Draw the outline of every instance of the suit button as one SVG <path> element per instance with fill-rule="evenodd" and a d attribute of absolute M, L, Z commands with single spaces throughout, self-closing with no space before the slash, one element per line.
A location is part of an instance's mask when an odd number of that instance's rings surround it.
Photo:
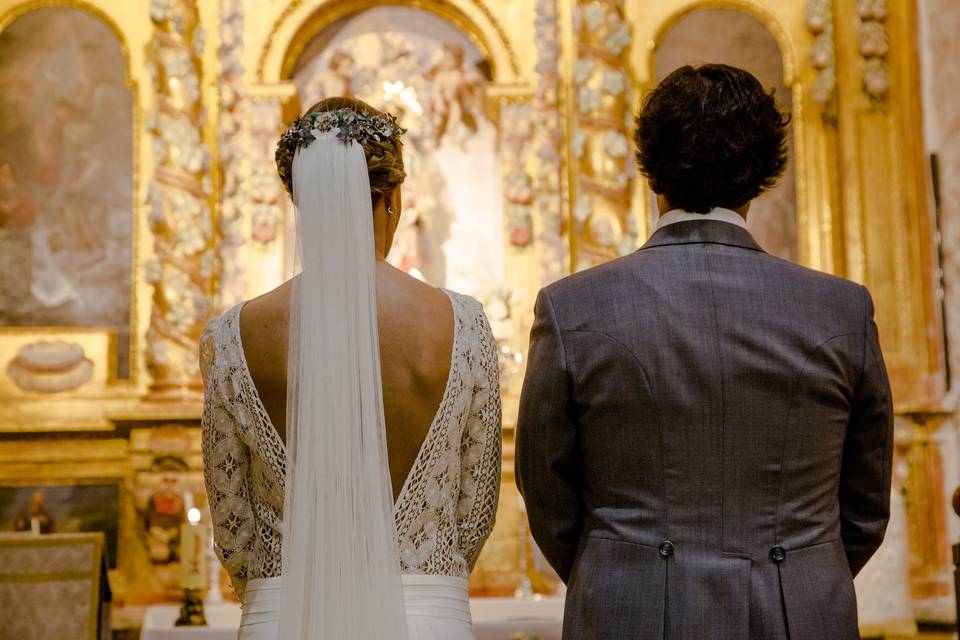
<path fill-rule="evenodd" d="M 781 546 L 776 546 L 770 549 L 769 556 L 771 560 L 777 563 L 782 563 L 785 559 L 785 551 Z"/>
<path fill-rule="evenodd" d="M 665 559 L 666 559 L 672 556 L 674 551 L 674 546 L 672 542 L 668 541 L 663 541 L 659 546 L 658 550 L 660 555 Z"/>

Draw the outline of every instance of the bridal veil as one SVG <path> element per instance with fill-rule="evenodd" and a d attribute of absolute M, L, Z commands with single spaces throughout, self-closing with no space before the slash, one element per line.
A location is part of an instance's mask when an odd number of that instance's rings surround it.
<path fill-rule="evenodd" d="M 362 144 L 337 135 L 338 130 L 313 130 L 310 143 L 299 145 L 293 160 L 293 194 L 297 212 L 297 259 L 301 273 L 294 286 L 291 311 L 287 414 L 287 474 L 284 512 L 280 636 L 286 640 L 365 640 L 384 638 L 404 640 L 407 636 L 385 435 L 379 352 L 371 190 Z"/>

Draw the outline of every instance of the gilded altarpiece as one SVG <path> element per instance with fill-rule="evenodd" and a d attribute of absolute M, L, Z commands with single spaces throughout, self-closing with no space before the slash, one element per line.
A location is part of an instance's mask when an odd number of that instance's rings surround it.
<path fill-rule="evenodd" d="M 942 335 L 932 276 L 936 268 L 919 123 L 914 3 L 843 0 L 418 0 L 392 3 L 369 0 L 155 0 L 138 4 L 95 0 L 0 0 L 0 44 L 34 64 L 54 65 L 17 44 L 18 28 L 48 12 L 77 12 L 99 28 L 120 81 L 79 75 L 93 104 L 120 112 L 101 143 L 126 153 L 77 176 L 74 155 L 100 153 L 85 141 L 99 125 L 97 109 L 55 96 L 36 107 L 37 138 L 24 143 L 34 158 L 46 153 L 63 165 L 58 174 L 0 155 L 0 241 L 32 254 L 32 266 L 59 250 L 41 285 L 5 266 L 0 295 L 15 289 L 54 304 L 58 271 L 69 285 L 82 275 L 47 233 L 86 225 L 70 209 L 50 204 L 92 197 L 104 212 L 92 241 L 109 247 L 118 270 L 111 294 L 128 301 L 122 321 L 60 322 L 38 314 L 33 321 L 0 309 L 0 486 L 118 484 L 118 563 L 111 575 L 120 606 L 172 597 L 176 591 L 176 532 L 186 507 L 203 505 L 198 424 L 201 388 L 195 357 L 198 335 L 209 316 L 277 285 L 293 272 L 290 205 L 273 169 L 273 148 L 283 125 L 318 98 L 350 93 L 398 113 L 411 132 L 406 158 L 411 178 L 403 195 L 407 217 L 393 260 L 428 281 L 477 295 L 487 306 L 500 345 L 505 413 L 504 474 L 498 525 L 470 583 L 475 595 L 552 592 L 556 585 L 529 538 L 512 474 L 512 437 L 534 297 L 540 287 L 570 273 L 634 251 L 649 236 L 656 218 L 652 194 L 633 168 L 633 118 L 643 94 L 677 64 L 711 59 L 724 52 L 696 47 L 698 30 L 726 28 L 756 45 L 723 61 L 749 65 L 751 51 L 763 51 L 764 64 L 754 69 L 791 114 L 791 173 L 757 208 L 768 213 L 754 231 L 770 252 L 866 283 L 872 289 L 898 410 L 899 467 L 891 559 L 879 575 L 911 589 L 878 625 L 908 632 L 916 615 L 940 620 L 947 581 L 946 497 L 956 480 L 944 477 L 935 435 L 952 408 L 945 406 Z M 0 64 L 2 96 L 25 94 L 34 66 Z M 44 143 L 49 131 L 63 132 L 63 143 Z"/>

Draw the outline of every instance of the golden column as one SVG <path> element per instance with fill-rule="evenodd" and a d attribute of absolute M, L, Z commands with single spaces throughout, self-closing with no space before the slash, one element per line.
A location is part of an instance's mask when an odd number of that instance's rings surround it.
<path fill-rule="evenodd" d="M 154 173 L 149 195 L 149 223 L 154 242 L 153 256 L 145 263 L 146 279 L 153 287 L 153 304 L 146 339 L 146 363 L 152 377 L 148 400 L 188 401 L 197 399 L 202 389 L 197 359 L 199 336 L 211 312 L 215 258 L 213 250 L 210 202 L 209 152 L 203 141 L 201 72 L 204 35 L 194 0 L 158 0 L 151 3 L 151 19 L 155 28 L 148 55 L 155 89 L 155 108 L 148 123 L 153 145 Z"/>
<path fill-rule="evenodd" d="M 636 226 L 630 211 L 631 182 L 633 163 L 629 139 L 632 115 L 629 93 L 631 81 L 626 71 L 627 60 L 626 53 L 630 40 L 630 28 L 624 17 L 622 1 L 616 0 L 579 0 L 574 11 L 575 62 L 568 104 L 571 114 L 572 131 L 569 139 L 572 171 L 570 176 L 573 225 L 571 244 L 573 270 L 580 270 L 612 259 L 631 251 L 636 245 Z"/>

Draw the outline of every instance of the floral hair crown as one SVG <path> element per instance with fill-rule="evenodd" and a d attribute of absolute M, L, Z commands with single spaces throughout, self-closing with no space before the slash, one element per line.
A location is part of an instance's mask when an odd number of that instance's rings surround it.
<path fill-rule="evenodd" d="M 395 117 L 390 114 L 383 116 L 366 114 L 347 108 L 332 111 L 312 112 L 296 118 L 292 124 L 288 126 L 281 137 L 279 145 L 293 155 L 299 147 L 308 145 L 316 139 L 314 132 L 324 133 L 336 130 L 336 138 L 345 143 L 352 141 L 363 144 L 371 140 L 382 141 L 397 139 L 407 131 L 398 125 Z"/>

